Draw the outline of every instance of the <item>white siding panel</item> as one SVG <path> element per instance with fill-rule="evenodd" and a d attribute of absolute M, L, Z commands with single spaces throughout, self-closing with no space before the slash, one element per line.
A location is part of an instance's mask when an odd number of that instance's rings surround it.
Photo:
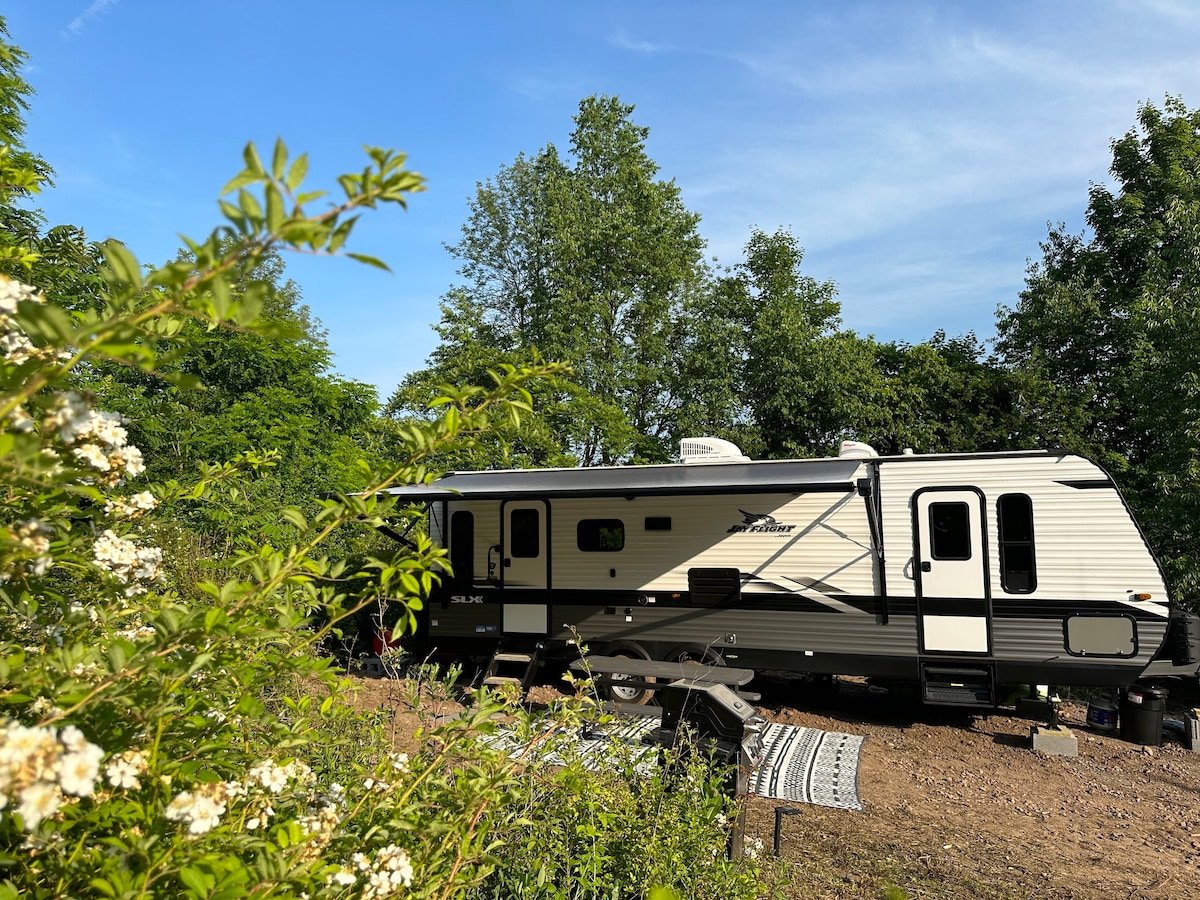
<path fill-rule="evenodd" d="M 1097 466 L 1079 457 L 1012 456 L 995 458 L 906 460 L 880 466 L 889 594 L 913 596 L 911 520 L 911 497 L 919 488 L 941 486 L 973 486 L 983 491 L 986 501 L 992 597 L 1020 597 L 1105 601 L 1122 600 L 1128 592 L 1146 592 L 1165 604 L 1167 597 L 1164 582 L 1136 526 L 1115 489 L 1078 489 L 1057 482 L 1096 481 L 1107 477 Z M 1005 493 L 1028 494 L 1033 506 L 1037 588 L 1032 594 L 1006 594 L 999 579 L 999 550 L 996 516 L 996 500 Z"/>
<path fill-rule="evenodd" d="M 812 581 L 820 581 L 848 594 L 865 595 L 876 593 L 864 501 L 856 493 L 771 494 L 617 499 L 554 500 L 551 513 L 551 554 L 554 589 L 687 590 L 687 569 L 694 567 L 734 567 L 780 589 L 795 590 Z M 577 547 L 577 527 L 579 520 L 618 518 L 625 524 L 625 546 L 620 552 L 582 552 Z M 746 525 L 746 514 L 772 517 L 776 524 L 760 518 L 757 527 L 790 529 L 786 531 L 730 531 Z M 645 530 L 646 517 L 670 517 L 670 531 Z"/>

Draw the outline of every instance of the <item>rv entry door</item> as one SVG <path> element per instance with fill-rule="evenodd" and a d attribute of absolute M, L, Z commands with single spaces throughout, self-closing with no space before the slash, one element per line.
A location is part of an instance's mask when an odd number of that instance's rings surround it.
<path fill-rule="evenodd" d="M 915 493 L 913 501 L 914 529 L 914 565 L 918 599 L 919 630 L 922 652 L 985 653 L 990 652 L 990 591 L 984 523 L 984 498 L 978 488 L 925 488 Z"/>
<path fill-rule="evenodd" d="M 501 583 L 506 595 L 503 604 L 502 629 L 505 634 L 546 634 L 548 627 L 548 605 L 547 601 L 549 548 L 548 543 L 548 504 L 544 501 L 513 501 L 502 504 L 502 566 Z M 530 591 L 529 595 L 521 597 L 522 601 L 529 600 L 537 602 L 511 602 L 516 599 L 510 592 L 515 591 Z"/>

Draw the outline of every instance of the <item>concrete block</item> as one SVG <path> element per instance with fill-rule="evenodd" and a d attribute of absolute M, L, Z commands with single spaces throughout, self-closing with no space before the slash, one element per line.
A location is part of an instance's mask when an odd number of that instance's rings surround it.
<path fill-rule="evenodd" d="M 1071 731 L 1065 727 L 1051 728 L 1044 726 L 1033 726 L 1031 730 L 1032 750 L 1048 755 L 1078 756 L 1078 744 L 1077 739 Z"/>

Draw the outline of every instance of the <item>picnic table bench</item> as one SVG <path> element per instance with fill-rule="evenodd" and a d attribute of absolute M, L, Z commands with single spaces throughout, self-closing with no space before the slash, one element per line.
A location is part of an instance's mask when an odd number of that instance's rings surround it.
<path fill-rule="evenodd" d="M 699 685 L 722 684 L 731 688 L 743 699 L 754 702 L 762 698 L 758 694 L 739 690 L 751 681 L 756 673 L 751 669 L 701 664 L 693 662 L 666 662 L 620 657 L 590 655 L 570 663 L 572 670 L 590 675 L 597 683 L 627 688 L 658 690 L 675 681 L 686 680 Z"/>

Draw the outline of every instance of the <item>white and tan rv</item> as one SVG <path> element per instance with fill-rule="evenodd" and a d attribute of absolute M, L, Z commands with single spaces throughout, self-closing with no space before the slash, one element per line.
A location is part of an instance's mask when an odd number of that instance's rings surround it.
<path fill-rule="evenodd" d="M 454 472 L 429 485 L 397 488 L 400 500 L 426 503 L 432 540 L 447 547 L 453 570 L 420 614 L 420 640 L 447 655 L 491 656 L 499 643 L 540 645 L 543 653 L 568 652 L 576 632 L 593 652 L 660 660 L 692 659 L 787 672 L 851 675 L 918 685 L 926 702 L 992 705 L 1000 684 L 1127 686 L 1147 673 L 1195 672 L 1196 647 L 1167 640 L 1172 607 L 1161 570 L 1111 477 L 1096 464 L 1069 452 L 1027 452 L 878 456 L 866 445 L 847 441 L 836 458 L 752 462 L 724 440 L 685 440 L 679 464 L 557 469 Z"/>

